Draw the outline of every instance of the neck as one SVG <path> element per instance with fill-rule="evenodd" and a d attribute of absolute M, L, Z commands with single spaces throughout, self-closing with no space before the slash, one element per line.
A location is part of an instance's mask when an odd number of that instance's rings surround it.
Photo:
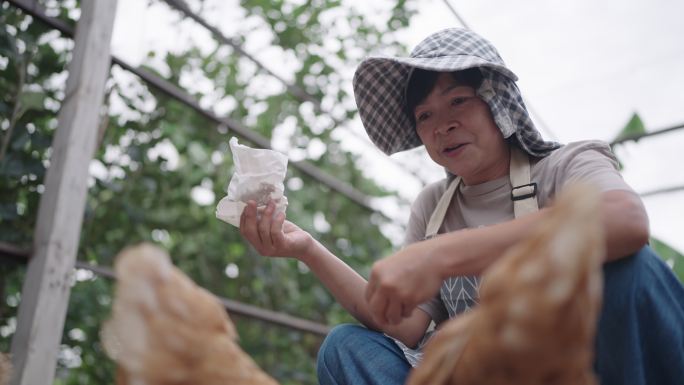
<path fill-rule="evenodd" d="M 500 158 L 493 162 L 490 167 L 475 174 L 467 177 L 462 175 L 462 180 L 465 185 L 475 185 L 487 182 L 508 175 L 510 170 L 510 147 L 506 146 L 502 152 Z"/>

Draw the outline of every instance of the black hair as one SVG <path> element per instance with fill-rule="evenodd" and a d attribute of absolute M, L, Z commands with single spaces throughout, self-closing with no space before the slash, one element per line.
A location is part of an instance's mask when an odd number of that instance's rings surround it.
<path fill-rule="evenodd" d="M 405 112 L 414 126 L 416 122 L 414 114 L 415 107 L 422 102 L 432 90 L 435 85 L 440 72 L 426 70 L 418 68 L 414 68 L 408 80 L 405 91 Z M 464 70 L 451 72 L 452 77 L 460 85 L 469 86 L 477 90 L 482 83 L 483 77 L 478 68 L 470 68 Z"/>

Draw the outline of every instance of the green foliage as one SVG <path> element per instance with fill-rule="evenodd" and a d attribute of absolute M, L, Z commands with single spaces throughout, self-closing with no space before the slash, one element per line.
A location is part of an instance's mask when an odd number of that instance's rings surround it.
<path fill-rule="evenodd" d="M 651 245 L 658 255 L 671 266 L 674 272 L 683 283 L 684 281 L 684 256 L 674 249 L 665 243 L 655 238 L 651 238 L 650 243 Z M 627 138 L 631 138 L 646 133 L 645 127 L 638 113 L 634 113 L 626 125 L 617 136 L 614 140 L 615 141 Z M 622 162 L 618 160 L 621 171 L 623 168 Z"/>
<path fill-rule="evenodd" d="M 0 216 L 3 230 L 0 234 L 0 240 L 22 246 L 30 246 L 33 224 L 25 218 L 35 217 L 45 172 L 45 165 L 49 158 L 49 148 L 56 123 L 56 108 L 63 94 L 62 87 L 49 80 L 64 71 L 67 52 L 57 52 L 48 44 L 38 44 L 40 37 L 48 35 L 50 29 L 39 23 L 28 22 L 27 18 L 4 2 L 0 26 L 0 52 L 6 61 L 6 66 L 0 68 L 0 109 L 6 113 L 1 114 L 0 129 L 2 147 L 0 154 Z"/>
<path fill-rule="evenodd" d="M 612 142 L 619 141 L 625 139 L 630 138 L 646 133 L 645 127 L 639 115 L 635 112 L 625 126 L 616 137 Z M 623 170 L 624 166 L 618 158 L 618 166 L 620 170 Z"/>
<path fill-rule="evenodd" d="M 655 238 L 651 238 L 650 244 L 656 252 L 664 261 L 670 265 L 674 272 L 682 283 L 684 283 L 684 256 L 679 252 L 664 242 L 659 240 Z"/>
<path fill-rule="evenodd" d="M 93 159 L 78 259 L 110 267 L 117 252 L 127 245 L 145 240 L 159 243 L 169 251 L 175 263 L 202 286 L 221 296 L 332 325 L 352 320 L 304 266 L 293 260 L 263 258 L 241 239 L 237 230 L 213 217 L 215 204 L 224 194 L 233 165 L 227 149 L 231 132 L 136 79 L 115 75 L 122 70 L 115 66 L 107 88 L 108 116 L 103 120 L 98 151 Z M 0 159 L 0 241 L 30 248 L 53 134 L 57 125 L 56 114 L 64 94 L 64 70 L 70 54 L 70 42 L 3 1 L 0 14 L 0 143 L 7 143 Z M 383 44 L 397 51 L 403 50 L 387 31 L 380 31 L 354 10 L 343 9 L 339 1 L 320 0 L 303 2 L 242 0 L 241 4 L 250 17 L 258 17 L 273 30 L 273 43 L 294 54 L 302 64 L 294 77 L 298 86 L 318 98 L 329 98 L 340 107 L 352 99 L 336 73 L 339 62 L 352 67 L 362 54 Z M 388 195 L 356 169 L 354 157 L 331 138 L 334 121 L 312 119 L 304 103 L 285 93 L 261 94 L 248 86 L 258 72 L 240 63 L 245 60 L 229 50 L 218 49 L 206 56 L 194 46 L 163 58 L 171 73 L 167 80 L 180 86 L 181 76 L 199 70 L 214 86 L 210 98 L 235 101 L 227 115 L 267 137 L 288 118 L 297 123 L 289 144 L 305 152 L 314 139 L 327 145 L 323 156 L 308 160 L 369 195 Z M 391 251 L 390 243 L 377 228 L 384 220 L 290 167 L 288 177 L 289 218 L 307 230 L 362 274 L 366 274 L 373 260 Z M 56 384 L 112 383 L 113 365 L 105 356 L 98 341 L 99 326 L 109 313 L 113 282 L 77 272 L 62 341 Z M 234 316 L 244 349 L 283 384 L 315 384 L 314 362 L 321 338 Z M 0 350 L 9 349 L 25 267 L 15 264 L 0 264 Z M 319 21 L 329 12 L 341 12 L 353 28 L 344 34 Z M 46 2 L 52 13 L 73 25 L 75 2 Z M 405 27 L 412 12 L 398 0 L 387 23 L 394 27 Z M 334 52 L 326 52 L 325 39 L 338 39 L 342 44 Z M 350 108 L 335 116 L 344 122 L 356 113 Z M 199 191 L 214 198 L 205 202 L 192 196 Z M 323 217 L 330 228 L 314 226 Z M 226 269 L 240 273 L 229 279 Z M 210 96 L 195 93 L 197 100 Z M 349 48 L 361 48 L 353 55 Z"/>
<path fill-rule="evenodd" d="M 628 122 L 615 139 L 616 141 L 619 140 L 632 137 L 646 133 L 645 127 L 640 117 L 637 113 L 634 113 Z"/>
<path fill-rule="evenodd" d="M 684 281 L 684 257 L 677 251 L 665 243 L 655 238 L 651 238 L 650 243 L 651 245 L 658 255 L 672 267 L 674 272 L 683 283 Z M 616 137 L 614 141 L 630 138 L 646 133 L 645 125 L 636 111 L 632 116 L 629 121 Z M 618 159 L 620 171 L 623 167 L 622 162 Z"/>

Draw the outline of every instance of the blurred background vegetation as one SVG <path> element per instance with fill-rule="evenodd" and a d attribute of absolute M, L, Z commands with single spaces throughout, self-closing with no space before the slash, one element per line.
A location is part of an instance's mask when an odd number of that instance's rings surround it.
<path fill-rule="evenodd" d="M 215 204 L 224 194 L 233 167 L 227 144 L 233 133 L 195 112 L 114 65 L 107 83 L 106 112 L 101 122 L 98 150 L 90 166 L 89 192 L 77 259 L 102 266 L 111 266 L 116 253 L 126 245 L 145 240 L 162 245 L 172 256 L 174 263 L 200 284 L 217 295 L 330 325 L 353 321 L 303 265 L 294 260 L 262 258 L 241 239 L 236 229 L 214 218 Z M 51 142 L 64 89 L 67 65 L 73 43 L 52 29 L 2 1 L 0 11 L 0 241 L 30 249 L 46 168 L 49 164 Z M 179 86 L 182 76 L 200 72 L 213 83 L 208 94 L 194 93 L 195 99 L 233 100 L 227 115 L 270 139 L 274 128 L 294 119 L 294 130 L 289 137 L 290 147 L 305 150 L 313 141 L 325 143 L 325 152 L 306 160 L 367 194 L 378 197 L 391 195 L 363 176 L 353 155 L 345 151 L 331 134 L 336 122 L 311 118 L 311 102 L 302 102 L 286 92 L 267 95 L 248 85 L 259 70 L 240 62 L 245 60 L 224 45 L 205 55 L 196 46 L 159 58 L 150 53 L 148 60 L 162 60 L 170 70 L 160 74 L 153 66 L 142 66 Z M 360 14 L 347 10 L 344 17 L 355 27 L 345 36 L 320 22 L 322 14 L 341 8 L 338 0 L 323 0 L 302 2 L 241 0 L 239 4 L 248 16 L 260 18 L 272 29 L 272 44 L 294 54 L 302 63 L 294 82 L 318 99 L 325 98 L 337 107 L 350 106 L 348 88 L 329 61 L 331 56 L 353 68 L 359 55 L 348 56 L 345 45 L 325 55 L 324 40 L 334 38 L 347 41 L 364 54 L 382 46 L 385 51 L 406 52 L 390 32 L 408 27 L 412 12 L 404 0 L 398 0 L 383 30 Z M 290 167 L 286 182 L 289 218 L 311 233 L 364 276 L 374 260 L 392 251 L 392 244 L 378 228 L 388 220 L 361 207 Z M 84 270 L 76 270 L 60 352 L 56 384 L 113 384 L 113 364 L 105 357 L 98 340 L 99 326 L 109 313 L 113 282 Z M 320 337 L 234 316 L 241 338 L 241 345 L 264 369 L 284 384 L 315 384 L 315 359 Z M 0 351 L 8 351 L 14 328 L 26 264 L 0 259 Z M 78 14 L 78 1 L 42 1 L 51 14 L 73 26 Z M 658 249 L 683 278 L 682 256 L 658 241 Z M 333 119 L 342 123 L 355 117 L 355 109 L 346 107 Z"/>
<path fill-rule="evenodd" d="M 132 76 L 115 76 L 124 70 L 114 65 L 107 83 L 107 116 L 103 119 L 98 149 L 90 168 L 89 193 L 77 259 L 108 267 L 118 251 L 129 244 L 145 240 L 160 244 L 171 253 L 174 262 L 201 285 L 217 295 L 330 325 L 352 320 L 304 266 L 293 260 L 262 258 L 242 240 L 236 229 L 214 218 L 215 204 L 225 193 L 233 165 L 227 142 L 234 134 Z M 4 2 L 0 6 L 0 137 L 3 149 L 0 161 L 0 241 L 30 249 L 51 145 L 73 43 L 49 27 Z M 179 86 L 180 77 L 199 70 L 214 83 L 211 93 L 217 100 L 227 97 L 237 101 L 228 116 L 243 123 L 253 107 L 262 112 L 246 126 L 266 137 L 287 118 L 295 120 L 295 133 L 289 137 L 292 147 L 305 149 L 314 138 L 326 144 L 326 154 L 306 160 L 371 196 L 389 195 L 360 173 L 353 155 L 342 150 L 330 134 L 335 124 L 311 126 L 311 102 L 303 103 L 287 93 L 266 96 L 247 86 L 257 71 L 232 50 L 221 47 L 205 56 L 194 46 L 183 51 L 162 57 L 171 75 L 164 76 L 151 67 L 145 67 Z M 313 235 L 364 275 L 373 261 L 391 251 L 391 243 L 377 228 L 386 218 L 361 207 L 290 167 L 286 182 L 289 201 L 288 217 Z M 104 355 L 98 340 L 98 328 L 109 312 L 113 282 L 84 270 L 76 271 L 61 348 L 56 384 L 113 384 L 113 365 Z M 250 17 L 261 17 L 273 30 L 273 44 L 295 53 L 303 64 L 295 76 L 297 85 L 318 98 L 340 78 L 321 55 L 323 41 L 332 33 L 318 21 L 321 14 L 341 6 L 338 1 L 309 1 L 296 5 L 281 1 L 244 0 L 239 3 Z M 243 347 L 266 370 L 284 384 L 315 384 L 315 358 L 321 337 L 234 316 Z M 9 350 L 26 265 L 0 259 L 0 352 Z M 360 49 L 373 49 L 372 41 L 403 49 L 358 14 L 351 16 L 358 27 L 349 36 Z M 78 3 L 47 1 L 42 3 L 52 15 L 74 26 Z M 403 0 L 398 2 L 389 25 L 399 28 L 409 23 Z M 342 107 L 351 96 L 342 91 L 326 96 Z M 344 121 L 356 115 L 354 110 L 343 110 L 336 119 Z M 335 60 L 349 61 L 341 47 Z M 193 94 L 198 100 L 206 95 Z"/>

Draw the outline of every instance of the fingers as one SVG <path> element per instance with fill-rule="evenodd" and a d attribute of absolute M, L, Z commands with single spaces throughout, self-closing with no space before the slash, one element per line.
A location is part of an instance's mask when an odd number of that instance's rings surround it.
<path fill-rule="evenodd" d="M 385 318 L 389 324 L 395 325 L 401 322 L 402 318 L 402 308 L 403 306 L 401 301 L 395 298 L 389 298 L 387 306 L 385 310 Z"/>
<path fill-rule="evenodd" d="M 246 207 L 244 208 L 240 218 L 240 225 L 239 229 L 242 236 L 246 238 L 249 242 L 256 246 L 261 243 L 258 235 L 257 226 L 257 221 L 256 202 L 252 201 L 248 201 Z"/>
<path fill-rule="evenodd" d="M 273 249 L 273 241 L 271 237 L 271 225 L 273 221 L 273 213 L 275 209 L 275 204 L 270 200 L 266 207 L 262 213 L 257 225 L 258 234 L 262 245 L 266 250 Z"/>
<path fill-rule="evenodd" d="M 382 287 L 376 273 L 375 275 L 373 270 L 368 284 L 366 288 L 365 297 L 368 304 L 371 316 L 375 322 L 381 325 L 395 324 L 401 321 L 401 302 L 392 297 L 387 289 Z"/>
<path fill-rule="evenodd" d="M 409 306 L 405 305 L 407 304 L 402 304 L 401 314 L 403 318 L 405 318 L 410 317 L 413 311 L 413 307 Z"/>
<path fill-rule="evenodd" d="M 405 306 L 403 304 L 399 299 L 390 297 L 377 293 L 376 295 L 372 296 L 368 302 L 371 316 L 375 322 L 381 325 L 395 325 L 400 323 L 405 318 L 404 313 Z M 412 314 L 409 310 L 408 315 Z"/>
<path fill-rule="evenodd" d="M 381 325 L 387 325 L 388 323 L 386 316 L 386 310 L 388 302 L 384 296 L 376 295 L 371 298 L 369 302 L 369 307 L 371 316 L 375 322 Z"/>
<path fill-rule="evenodd" d="M 284 232 L 285 213 L 281 212 L 276 215 L 271 222 L 270 231 L 270 238 L 272 242 L 272 245 L 276 248 L 283 246 L 285 237 Z"/>
<path fill-rule="evenodd" d="M 402 295 L 396 285 L 383 281 L 375 267 L 372 271 L 365 293 L 365 298 L 369 306 L 369 310 L 374 321 L 382 325 L 395 325 L 400 323 L 405 318 L 410 316 L 414 307 L 406 295 Z"/>
<path fill-rule="evenodd" d="M 365 298 L 368 303 L 370 303 L 372 298 L 373 298 L 377 289 L 377 280 L 374 276 L 372 272 L 370 277 L 365 291 Z"/>
<path fill-rule="evenodd" d="M 372 318 L 375 322 L 381 325 L 387 325 L 386 310 L 388 303 L 387 298 L 382 290 L 380 290 L 379 284 L 379 280 L 377 272 L 377 263 L 371 271 L 365 293 L 365 298 L 369 306 L 369 310 Z"/>
<path fill-rule="evenodd" d="M 259 215 L 257 209 L 256 201 L 248 201 L 246 206 L 240 218 L 240 234 L 253 245 L 261 255 L 274 255 L 277 241 L 282 243 L 282 227 L 284 220 L 284 214 L 278 216 L 273 219 L 273 214 L 275 210 L 275 203 L 271 201 Z"/>

